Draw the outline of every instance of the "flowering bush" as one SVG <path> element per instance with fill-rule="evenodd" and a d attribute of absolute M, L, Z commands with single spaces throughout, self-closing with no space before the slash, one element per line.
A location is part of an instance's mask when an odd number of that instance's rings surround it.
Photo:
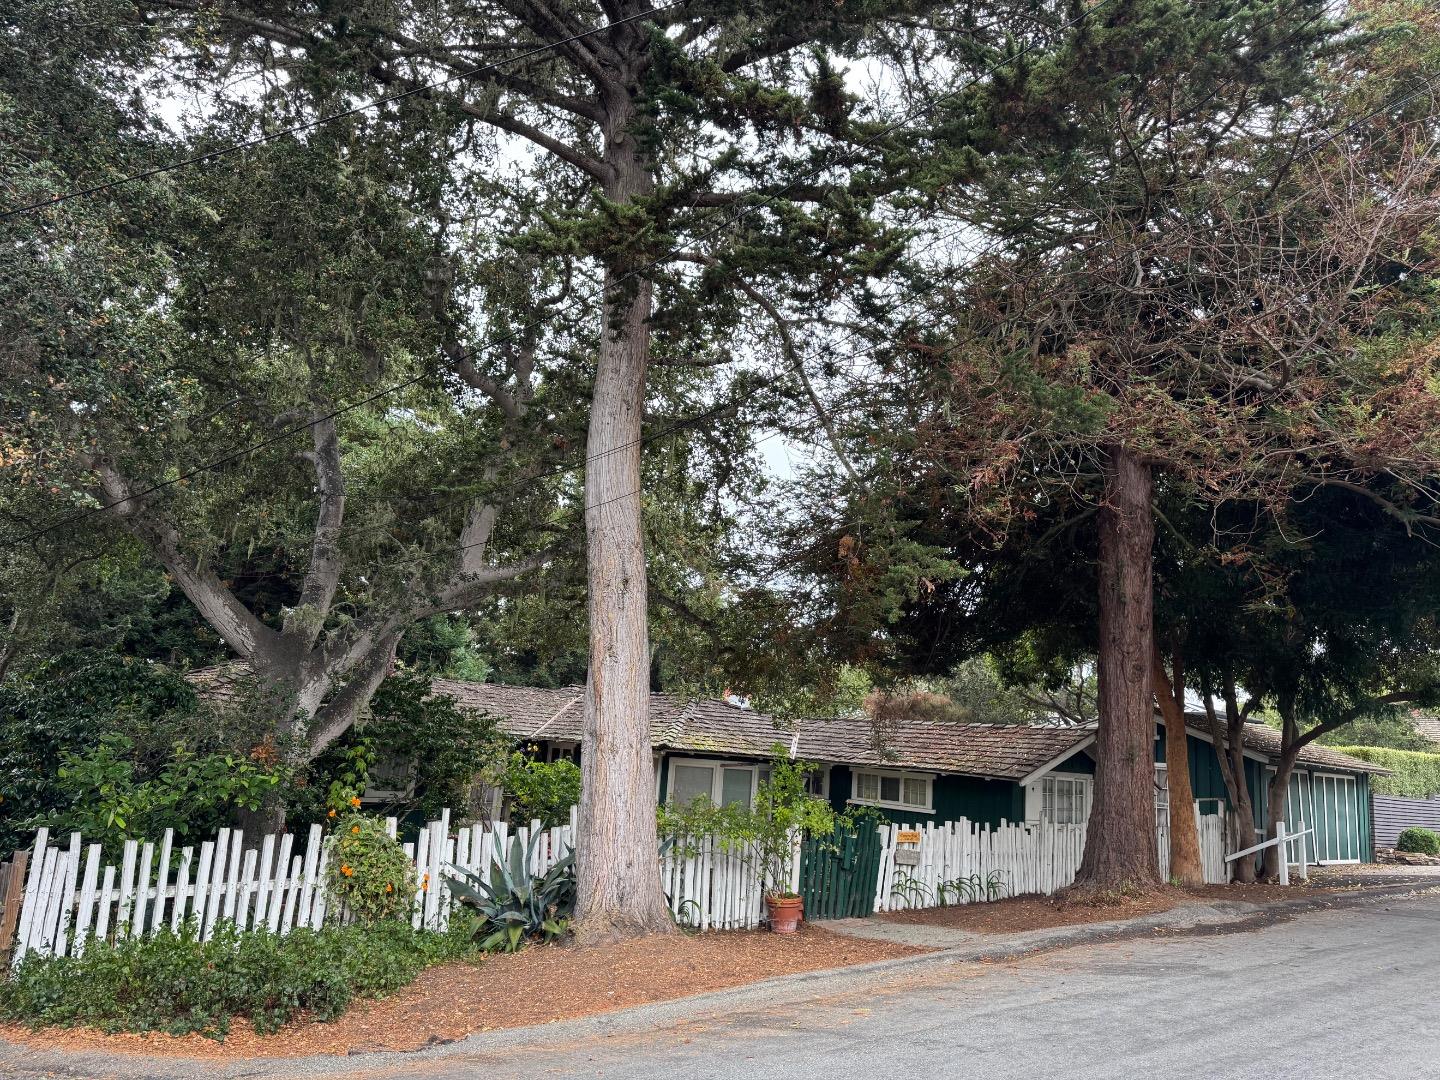
<path fill-rule="evenodd" d="M 356 813 L 349 813 L 336 819 L 335 831 L 328 840 L 328 864 L 327 875 L 331 898 L 338 904 L 342 904 L 360 921 L 366 922 L 406 915 L 416 886 L 412 865 L 398 842 L 387 834 L 383 821 Z"/>

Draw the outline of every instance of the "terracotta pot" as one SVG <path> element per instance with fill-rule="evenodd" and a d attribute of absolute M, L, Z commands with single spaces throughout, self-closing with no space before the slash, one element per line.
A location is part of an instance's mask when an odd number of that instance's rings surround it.
<path fill-rule="evenodd" d="M 787 934 L 795 933 L 803 916 L 803 899 L 799 897 L 767 897 L 766 902 L 771 930 L 776 933 Z"/>

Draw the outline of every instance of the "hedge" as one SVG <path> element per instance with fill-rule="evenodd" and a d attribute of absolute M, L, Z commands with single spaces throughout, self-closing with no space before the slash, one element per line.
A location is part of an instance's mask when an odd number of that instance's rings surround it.
<path fill-rule="evenodd" d="M 1363 746 L 1337 746 L 1330 748 L 1388 769 L 1394 774 L 1389 776 L 1375 776 L 1371 778 L 1372 790 L 1377 794 L 1426 798 L 1440 793 L 1440 753 L 1435 753 Z"/>

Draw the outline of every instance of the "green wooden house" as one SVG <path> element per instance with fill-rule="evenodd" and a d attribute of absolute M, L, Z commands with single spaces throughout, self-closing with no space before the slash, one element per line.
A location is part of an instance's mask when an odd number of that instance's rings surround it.
<path fill-rule="evenodd" d="M 878 734 L 867 719 L 824 719 L 787 723 L 729 702 L 652 694 L 651 725 L 658 800 L 682 801 L 702 795 L 719 804 L 751 800 L 768 773 L 776 743 L 789 755 L 819 764 L 811 787 L 835 806 L 866 805 L 897 822 L 920 824 L 964 818 L 986 824 L 1029 822 L 1078 823 L 1087 820 L 1094 788 L 1093 727 L 982 725 L 916 721 Z M 1316 830 L 1307 848 L 1314 863 L 1366 862 L 1372 858 L 1369 777 L 1385 769 L 1313 744 L 1301 751 L 1291 780 L 1287 824 L 1293 832 L 1301 821 Z M 435 690 L 496 717 L 508 733 L 546 759 L 581 755 L 585 688 L 540 689 L 436 680 Z M 1208 733 L 1195 717 L 1187 730 L 1191 784 L 1202 813 L 1220 813 L 1226 801 L 1225 783 Z M 1265 787 L 1281 748 L 1279 732 L 1253 723 L 1244 729 L 1245 773 L 1258 831 L 1267 827 Z M 1157 723 L 1155 743 L 1155 792 L 1158 821 L 1168 814 L 1168 777 L 1163 724 Z"/>
<path fill-rule="evenodd" d="M 788 723 L 729 701 L 693 699 L 659 693 L 651 695 L 651 724 L 657 799 L 684 801 L 704 794 L 718 804 L 752 800 L 772 761 L 777 743 L 787 755 L 818 763 L 811 787 L 835 806 L 868 805 L 894 821 L 910 824 L 964 819 L 985 824 L 1029 822 L 1080 823 L 1089 817 L 1095 768 L 1093 727 L 981 725 L 915 721 L 878 734 L 866 719 L 819 719 Z M 1293 832 L 1301 821 L 1316 831 L 1306 847 L 1315 863 L 1367 862 L 1372 858 L 1370 776 L 1387 770 L 1315 744 L 1301 750 L 1290 786 L 1286 822 Z M 495 717 L 516 742 L 546 760 L 582 754 L 584 687 L 536 688 L 435 679 L 434 691 Z M 1227 797 L 1219 763 L 1202 718 L 1192 717 L 1188 726 L 1188 765 L 1194 795 L 1203 813 L 1220 813 Z M 1279 732 L 1253 723 L 1244 728 L 1245 775 L 1258 831 L 1267 827 L 1265 787 L 1281 749 Z M 1157 821 L 1168 815 L 1168 776 L 1163 725 L 1156 722 L 1155 787 Z M 408 763 L 392 762 L 378 770 L 377 786 L 366 796 L 379 803 L 402 793 Z M 242 665 L 226 665 L 190 674 L 204 694 L 222 696 Z"/>

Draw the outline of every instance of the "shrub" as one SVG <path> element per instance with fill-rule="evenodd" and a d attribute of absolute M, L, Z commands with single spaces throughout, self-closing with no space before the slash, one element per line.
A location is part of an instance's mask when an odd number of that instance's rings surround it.
<path fill-rule="evenodd" d="M 1440 856 L 1440 835 L 1430 829 L 1418 827 L 1410 827 L 1403 830 L 1399 835 L 1396 846 L 1398 851 L 1436 856 Z"/>
<path fill-rule="evenodd" d="M 581 782 L 580 769 L 573 761 L 562 759 L 549 763 L 528 758 L 516 751 L 511 757 L 503 779 L 504 792 L 513 800 L 513 819 L 527 822 L 538 818 L 548 828 L 567 823 L 571 807 L 579 802 Z"/>
<path fill-rule="evenodd" d="M 236 933 L 230 923 L 220 923 L 210 941 L 199 941 L 192 926 L 109 945 L 92 940 L 81 957 L 44 957 L 28 953 L 9 982 L 0 982 L 0 1016 L 34 1026 L 91 1026 L 106 1031 L 199 1033 L 218 1040 L 227 1034 L 235 1016 L 249 1017 L 257 1032 L 271 1033 L 303 1011 L 322 1021 L 336 1019 L 354 998 L 382 996 L 412 982 L 425 966 L 472 952 L 474 928 L 469 920 L 455 919 L 447 935 L 418 931 L 402 920 L 313 930 L 297 929 L 282 937 L 264 932 Z"/>
<path fill-rule="evenodd" d="M 484 936 L 481 949 L 516 952 L 526 940 L 551 941 L 565 934 L 575 906 L 576 882 L 573 854 L 558 860 L 541 878 L 533 879 L 526 868 L 532 864 L 541 835 L 536 834 L 525 849 L 517 840 L 513 841 L 507 859 L 495 859 L 487 875 L 474 873 L 455 867 L 449 868 L 451 892 L 474 909 L 481 920 L 477 933 Z"/>
<path fill-rule="evenodd" d="M 364 923 L 407 914 L 414 895 L 415 880 L 413 867 L 397 840 L 388 835 L 384 823 L 378 819 L 355 813 L 340 818 L 328 843 L 327 879 L 331 897 Z"/>
<path fill-rule="evenodd" d="M 1440 793 L 1440 753 L 1433 753 L 1364 746 L 1336 746 L 1334 749 L 1391 770 L 1391 776 L 1372 776 L 1371 781 L 1372 788 L 1377 794 L 1425 798 Z"/>

